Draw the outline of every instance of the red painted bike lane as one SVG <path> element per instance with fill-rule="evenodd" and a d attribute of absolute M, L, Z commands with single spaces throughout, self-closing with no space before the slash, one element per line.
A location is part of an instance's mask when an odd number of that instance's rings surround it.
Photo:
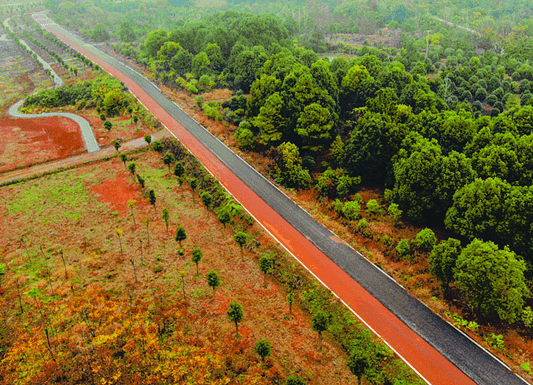
<path fill-rule="evenodd" d="M 123 82 L 136 97 L 161 121 L 176 138 L 182 142 L 264 228 L 269 232 L 303 265 L 350 308 L 360 320 L 376 334 L 427 382 L 434 385 L 467 384 L 475 384 L 472 380 L 396 317 L 361 286 L 302 235 L 259 197 L 179 123 L 161 107 L 139 86 L 127 76 L 54 30 L 45 25 L 44 27 L 68 44 L 89 58 Z"/>

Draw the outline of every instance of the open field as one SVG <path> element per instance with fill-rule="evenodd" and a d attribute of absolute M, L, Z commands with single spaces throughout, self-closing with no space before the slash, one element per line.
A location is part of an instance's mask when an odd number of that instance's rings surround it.
<path fill-rule="evenodd" d="M 44 328 L 49 324 L 51 351 L 61 359 L 59 365 L 69 366 L 67 344 L 78 344 L 77 349 L 96 347 L 98 339 L 107 341 L 109 355 L 121 350 L 133 354 L 120 343 L 127 336 L 119 332 L 124 325 L 117 319 L 98 330 L 99 335 L 92 338 L 81 332 L 75 339 L 71 333 L 81 327 L 78 313 L 70 314 L 66 328 L 60 327 L 66 314 L 58 309 L 71 307 L 72 301 L 85 302 L 91 294 L 104 306 L 127 307 L 128 302 L 135 308 L 160 304 L 162 309 L 174 309 L 174 316 L 165 319 L 169 327 L 191 344 L 202 349 L 224 368 L 220 375 L 230 377 L 237 373 L 230 383 L 240 383 L 239 378 L 255 379 L 260 383 L 271 383 L 292 373 L 297 374 L 314 384 L 345 384 L 354 380 L 346 365 L 344 354 L 335 344 L 327 339 L 320 345 L 316 332 L 312 331 L 308 314 L 295 306 L 290 315 L 284 289 L 273 279 L 263 277 L 256 260 L 263 255 L 286 258 L 257 225 L 250 226 L 238 218 L 227 229 L 218 222 L 216 214 L 206 209 L 187 183 L 179 184 L 162 163 L 158 153 L 139 153 L 130 157 L 137 165 L 137 172 L 145 177 L 147 189 L 155 189 L 157 199 L 155 207 L 151 206 L 139 185 L 118 158 L 98 164 L 83 167 L 0 189 L 0 226 L 5 229 L 0 235 L 0 264 L 5 264 L 8 270 L 2 278 L 0 299 L 6 307 L 2 316 L 5 327 L 0 333 L 2 346 L 10 346 L 3 364 L 5 369 L 17 371 L 18 360 L 9 360 L 15 347 L 26 356 L 34 376 L 42 375 L 51 360 L 47 358 Z M 225 314 L 231 300 L 242 304 L 245 314 L 236 339 L 235 328 Z M 273 355 L 263 364 L 253 349 L 255 342 L 264 337 L 273 345 Z M 251 236 L 244 250 L 244 262 L 239 248 L 233 239 L 234 230 L 247 230 Z M 220 276 L 223 284 L 214 292 L 206 285 L 206 273 L 214 268 Z M 186 229 L 187 239 L 183 241 L 184 256 L 180 256 L 174 234 L 178 225 Z M 199 265 L 199 275 L 191 258 L 191 251 L 196 245 L 203 251 L 203 258 Z M 111 377 L 121 370 L 121 360 L 110 359 Z M 291 262 L 286 268 L 296 276 L 306 276 L 301 268 Z M 170 211 L 169 231 L 161 218 L 163 207 Z M 100 358 L 84 353 L 85 358 L 96 365 Z M 96 378 L 108 378 L 108 373 L 96 372 Z M 179 337 L 168 331 L 168 342 Z M 29 335 L 17 325 L 24 323 Z"/>

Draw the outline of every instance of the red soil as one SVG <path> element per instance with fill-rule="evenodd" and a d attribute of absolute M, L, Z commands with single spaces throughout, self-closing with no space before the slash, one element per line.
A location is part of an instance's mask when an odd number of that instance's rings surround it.
<path fill-rule="evenodd" d="M 0 140 L 0 172 L 28 166 L 35 163 L 40 163 L 45 161 L 61 159 L 85 152 L 84 144 L 78 124 L 67 118 L 57 117 L 29 119 L 14 119 L 8 116 L 2 116 L 0 120 L 0 133 L 2 140 Z"/>
<path fill-rule="evenodd" d="M 119 175 L 113 180 L 107 180 L 103 183 L 97 186 L 91 187 L 90 189 L 96 196 L 100 202 L 109 204 L 113 210 L 117 211 L 123 215 L 129 214 L 130 210 L 127 204 L 129 200 L 137 200 L 139 203 L 139 194 L 140 190 L 134 185 L 127 182 L 124 177 Z"/>

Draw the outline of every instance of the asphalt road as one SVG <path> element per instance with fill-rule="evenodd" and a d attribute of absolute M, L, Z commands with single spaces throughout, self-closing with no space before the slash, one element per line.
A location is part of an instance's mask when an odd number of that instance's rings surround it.
<path fill-rule="evenodd" d="M 88 51 L 102 59 L 133 80 L 142 88 L 169 114 L 180 123 L 252 190 L 304 236 L 362 286 L 397 317 L 473 380 L 476 384 L 497 385 L 522 385 L 527 383 L 513 373 L 496 359 L 436 315 L 424 305 L 412 297 L 401 287 L 359 253 L 346 245 L 332 240 L 332 233 L 314 220 L 310 216 L 251 167 L 186 114 L 173 102 L 160 92 L 154 84 L 124 64 L 96 49 L 54 23 L 48 25 Z"/>

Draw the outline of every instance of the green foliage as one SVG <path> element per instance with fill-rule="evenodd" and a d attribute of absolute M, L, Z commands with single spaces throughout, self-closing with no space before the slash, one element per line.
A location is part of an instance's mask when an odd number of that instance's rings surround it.
<path fill-rule="evenodd" d="M 238 335 L 238 323 L 242 321 L 244 314 L 244 312 L 241 304 L 232 301 L 229 305 L 229 310 L 228 308 L 227 315 L 229 320 L 235 323 L 236 328 L 236 332 Z"/>
<path fill-rule="evenodd" d="M 155 207 L 156 202 L 156 198 L 155 191 L 152 189 L 150 189 L 148 193 L 149 197 L 149 201 L 151 205 Z"/>
<path fill-rule="evenodd" d="M 213 197 L 209 192 L 205 191 L 203 191 L 200 195 L 202 202 L 207 209 L 211 209 L 213 206 L 214 200 L 213 202 Z"/>
<path fill-rule="evenodd" d="M 181 249 L 182 245 L 182 241 L 183 241 L 187 239 L 186 230 L 181 226 L 179 226 L 176 231 L 175 240 L 176 241 L 179 243 Z"/>
<path fill-rule="evenodd" d="M 208 286 L 210 287 L 215 291 L 217 287 L 221 285 L 221 280 L 216 270 L 210 270 L 207 274 L 207 276 L 206 277 Z"/>
<path fill-rule="evenodd" d="M 150 145 L 152 141 L 152 136 L 150 134 L 146 134 L 145 136 L 144 134 L 144 139 L 147 144 Z"/>
<path fill-rule="evenodd" d="M 265 275 L 270 273 L 272 270 L 273 266 L 273 262 L 271 258 L 267 256 L 262 256 L 259 260 L 260 269 Z"/>
<path fill-rule="evenodd" d="M 275 157 L 274 156 L 275 163 L 276 181 L 291 187 L 308 187 L 311 181 L 311 178 L 307 170 L 304 170 L 302 166 L 302 159 L 301 159 L 298 147 L 294 144 L 289 142 L 285 142 L 278 146 Z"/>
<path fill-rule="evenodd" d="M 528 306 L 524 308 L 521 319 L 523 323 L 527 328 L 531 328 L 533 325 L 533 311 L 530 306 Z"/>
<path fill-rule="evenodd" d="M 254 351 L 261 357 L 262 361 L 267 357 L 271 355 L 272 347 L 271 349 L 271 345 L 266 339 L 262 339 L 258 341 L 257 340 Z"/>
<path fill-rule="evenodd" d="M 431 251 L 436 244 L 437 240 L 437 239 L 434 232 L 430 229 L 426 228 L 417 233 L 414 243 L 419 249 L 422 249 L 427 251 Z"/>
<path fill-rule="evenodd" d="M 521 258 L 507 248 L 501 249 L 492 242 L 484 242 L 475 238 L 468 246 L 463 249 L 457 260 L 454 280 L 457 286 L 463 293 L 478 316 L 496 313 L 502 321 L 512 323 L 521 317 L 524 302 L 524 298 L 531 295 L 525 283 L 524 272 L 526 268 L 525 264 Z"/>
<path fill-rule="evenodd" d="M 356 376 L 358 380 L 358 383 L 360 383 L 361 379 L 369 367 L 369 364 L 365 352 L 359 349 L 354 349 L 350 355 L 347 364 L 348 367 L 354 376 Z"/>
<path fill-rule="evenodd" d="M 191 260 L 196 264 L 197 270 L 197 274 L 199 274 L 198 267 L 199 263 L 202 259 L 203 257 L 203 253 L 200 248 L 196 245 L 194 245 L 192 249 L 191 256 Z"/>
<path fill-rule="evenodd" d="M 135 175 L 136 169 L 136 163 L 134 162 L 130 162 L 127 167 L 128 167 L 129 172 L 134 175 Z M 143 183 L 142 184 L 139 178 L 139 182 L 143 185 Z M 143 181 L 144 183 L 144 180 Z"/>
<path fill-rule="evenodd" d="M 342 208 L 342 212 L 343 216 L 349 220 L 355 220 L 359 217 L 361 209 L 361 204 L 357 201 L 353 200 L 355 201 L 351 201 L 345 202 Z"/>
<path fill-rule="evenodd" d="M 235 133 L 234 135 L 240 149 L 243 150 L 251 150 L 253 151 L 256 147 L 256 141 L 255 137 L 253 133 L 250 129 L 246 128 L 239 128 Z"/>
<path fill-rule="evenodd" d="M 167 231 L 168 231 L 170 217 L 169 210 L 166 208 L 165 207 L 162 211 L 162 217 L 165 223 Z"/>
<path fill-rule="evenodd" d="M 302 378 L 295 376 L 288 376 L 285 381 L 285 385 L 306 385 L 306 383 Z"/>
<path fill-rule="evenodd" d="M 174 175 L 180 178 L 181 177 L 185 174 L 185 169 L 182 163 L 182 162 L 177 161 L 174 168 Z"/>
<path fill-rule="evenodd" d="M 387 211 L 388 214 L 391 218 L 395 224 L 399 223 L 403 213 L 403 211 L 399 209 L 399 206 L 395 203 L 391 203 L 388 208 Z"/>
<path fill-rule="evenodd" d="M 374 199 L 370 199 L 367 203 L 367 208 L 366 212 L 369 214 L 374 215 L 380 215 L 382 212 L 382 210 L 378 202 Z"/>
<path fill-rule="evenodd" d="M 104 128 L 109 131 L 110 131 L 113 126 L 112 122 L 108 120 L 104 121 Z"/>
<path fill-rule="evenodd" d="M 317 179 L 316 187 L 321 197 L 327 197 L 331 199 L 337 197 L 342 198 L 347 196 L 354 192 L 361 181 L 361 177 L 351 177 L 347 175 L 344 169 L 338 169 L 334 170 L 329 168 Z"/>
<path fill-rule="evenodd" d="M 396 247 L 396 250 L 401 257 L 405 259 L 409 258 L 410 254 L 410 241 L 407 239 L 401 239 Z"/>
<path fill-rule="evenodd" d="M 318 311 L 313 314 L 312 321 L 312 326 L 313 330 L 318 332 L 320 340 L 322 340 L 322 333 L 327 330 L 330 324 L 331 318 L 331 316 L 322 311 Z"/>
<path fill-rule="evenodd" d="M 174 156 L 171 152 L 166 152 L 162 159 L 164 164 L 168 166 L 168 169 L 170 173 L 170 168 L 171 164 L 175 162 L 176 160 Z"/>
<path fill-rule="evenodd" d="M 161 153 L 163 150 L 163 146 L 160 141 L 156 141 L 151 144 L 152 149 L 157 152 Z"/>
<path fill-rule="evenodd" d="M 462 250 L 460 241 L 453 238 L 448 238 L 447 240 L 440 243 L 433 248 L 429 259 L 430 269 L 430 273 L 440 280 L 445 290 L 449 288 L 449 283 L 453 281 L 455 267 L 457 259 Z"/>

